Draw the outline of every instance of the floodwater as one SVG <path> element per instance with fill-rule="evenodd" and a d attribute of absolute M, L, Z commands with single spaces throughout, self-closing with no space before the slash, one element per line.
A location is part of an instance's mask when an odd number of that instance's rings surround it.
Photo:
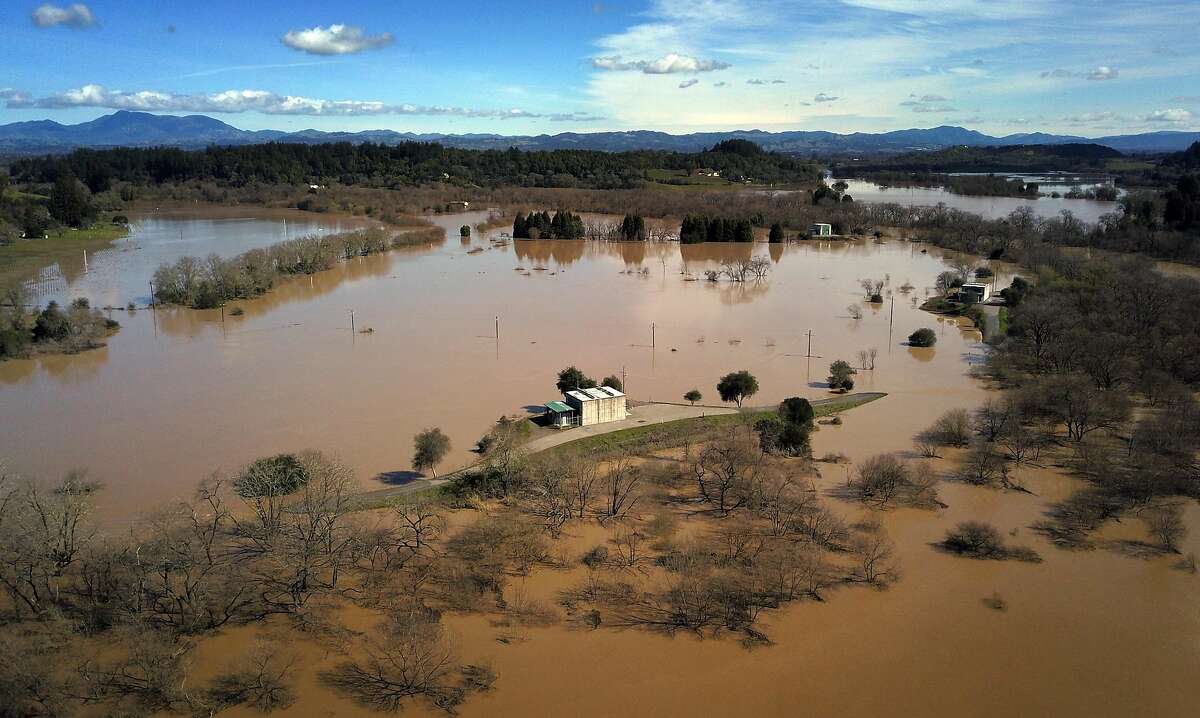
<path fill-rule="evenodd" d="M 953 193 L 942 187 L 918 187 L 882 186 L 870 181 L 855 179 L 844 179 L 848 186 L 847 192 L 857 201 L 873 203 L 893 203 L 905 206 L 935 206 L 941 204 L 951 208 L 980 215 L 989 219 L 1001 219 L 1020 207 L 1030 207 L 1039 218 L 1056 218 L 1064 211 L 1070 211 L 1077 219 L 1090 224 L 1097 224 L 1103 215 L 1120 211 L 1119 202 L 1082 199 L 1055 198 L 1047 196 L 1031 198 L 973 196 Z M 1047 184 L 1041 188 L 1044 193 L 1068 191 L 1071 186 Z M 1022 175 L 1028 181 L 1036 181 L 1044 176 Z M 838 181 L 830 178 L 829 182 Z"/>
<path fill-rule="evenodd" d="M 227 258 L 248 250 L 307 235 L 342 232 L 367 226 L 369 220 L 348 217 L 324 216 L 293 210 L 251 210 L 230 207 L 199 210 L 175 209 L 131 214 L 130 233 L 103 250 L 80 255 L 72 260 L 44 268 L 38 280 L 27 283 L 32 299 L 41 305 L 53 300 L 64 303 L 78 297 L 87 297 L 94 307 L 125 307 L 130 301 L 140 306 L 150 303 L 149 281 L 157 268 L 186 256 L 202 258 L 214 253 Z"/>
<path fill-rule="evenodd" d="M 939 253 L 899 241 L 737 246 L 524 241 L 492 249 L 484 237 L 463 243 L 454 234 L 442 244 L 359 259 L 246 302 L 240 319 L 181 309 L 121 316 L 123 328 L 106 349 L 75 356 L 0 364 L 0 400 L 13 420 L 0 436 L 0 452 L 22 471 L 50 476 L 79 465 L 107 483 L 103 514 L 122 517 L 183 494 L 213 467 L 232 468 L 263 453 L 312 447 L 337 452 L 370 484 L 382 473 L 408 471 L 411 435 L 424 426 L 441 425 L 456 447 L 445 469 L 469 460 L 465 449 L 498 416 L 554 397 L 554 372 L 572 362 L 596 377 L 625 370 L 634 398 L 676 399 L 695 385 L 712 402 L 719 374 L 744 367 L 759 376 L 761 405 L 795 394 L 820 398 L 827 364 L 877 346 L 877 369 L 859 373 L 857 389 L 888 391 L 890 396 L 845 414 L 843 426 L 822 426 L 814 436 L 814 453 L 840 452 L 857 461 L 879 452 L 910 450 L 912 434 L 946 409 L 978 405 L 986 392 L 967 372 L 984 354 L 977 334 L 918 311 L 903 293 L 879 308 L 863 304 L 857 279 L 890 275 L 891 290 L 910 281 L 919 300 L 944 265 Z M 1169 568 L 1173 558 L 1133 559 L 1104 550 L 1071 552 L 1054 549 L 1027 527 L 1077 484 L 1051 469 L 1024 468 L 1018 474 L 1032 492 L 1015 494 L 943 482 L 943 511 L 894 510 L 882 515 L 903 567 L 903 580 L 886 591 L 851 589 L 768 613 L 763 626 L 775 645 L 746 650 L 733 638 L 668 637 L 634 630 L 500 627 L 485 616 L 446 614 L 464 661 L 490 660 L 500 675 L 494 692 L 467 698 L 462 716 L 574 715 L 937 716 L 1191 716 L 1200 700 L 1200 616 L 1195 577 Z M 298 701 L 285 715 L 378 715 L 333 694 L 316 677 L 341 657 L 274 620 L 201 639 L 193 678 L 197 683 L 222 670 L 263 631 L 278 633 L 298 655 Z M 976 561 L 939 554 L 928 545 L 966 518 L 988 521 L 1044 556 L 1044 564 Z M 720 261 L 750 255 L 769 256 L 772 270 L 762 283 L 685 281 Z M 558 590 L 583 580 L 585 571 L 540 569 L 510 587 L 552 604 Z M 567 527 L 573 556 L 605 540 L 607 530 L 591 524 Z M 908 349 L 902 339 L 920 326 L 934 326 L 940 338 L 934 349 Z M 1184 553 L 1200 551 L 1200 510 L 1190 504 Z M 371 631 L 379 614 L 351 607 L 342 616 L 354 630 Z M 844 481 L 846 465 L 821 465 L 823 490 Z M 480 213 L 437 218 L 448 230 L 486 218 Z M 854 505 L 826 499 L 848 519 L 863 513 Z M 1009 603 L 1004 613 L 982 605 L 995 592 Z M 415 703 L 406 715 L 443 715 Z M 371 335 L 350 333 L 350 309 L 359 328 L 372 327 Z M 864 307 L 863 320 L 846 316 L 851 302 Z M 943 474 L 954 465 L 948 458 L 934 465 Z M 1118 529 L 1138 535 L 1136 519 Z"/>
<path fill-rule="evenodd" d="M 372 488 L 410 477 L 411 437 L 426 426 L 440 426 L 454 445 L 441 470 L 458 468 L 475 458 L 468 450 L 497 418 L 555 398 L 555 373 L 573 363 L 595 377 L 626 374 L 628 392 L 634 399 L 678 401 L 692 387 L 717 404 L 715 381 L 730 370 L 749 369 L 762 385 L 752 403 L 770 404 L 792 395 L 822 397 L 829 362 L 876 347 L 877 369 L 858 376 L 858 389 L 893 392 L 887 401 L 917 427 L 947 408 L 977 401 L 981 391 L 966 373 L 984 352 L 978 334 L 915 309 L 944 264 L 934 250 L 900 241 L 737 245 L 624 244 L 581 241 L 518 241 L 494 249 L 484 236 L 463 244 L 456 235 L 460 224 L 483 222 L 485 212 L 436 218 L 451 237 L 437 247 L 406 249 L 354 260 L 319 274 L 286 282 L 261 299 L 237 303 L 245 315 L 178 308 L 113 313 L 123 326 L 103 350 L 0 363 L 0 403 L 15 420 L 0 436 L 0 453 L 15 471 L 50 478 L 79 467 L 107 486 L 100 499 L 104 516 L 128 517 L 168 500 L 184 497 L 212 470 L 233 470 L 261 455 L 312 447 L 341 455 Z M 772 268 L 765 280 L 741 283 L 686 281 L 720 260 L 767 255 Z M 916 287 L 910 295 L 896 294 L 895 307 L 864 304 L 859 278 L 889 276 L 891 290 L 907 282 Z M 119 288 L 140 285 L 146 267 L 132 262 L 103 292 L 119 306 L 132 299 Z M 922 325 L 936 328 L 941 338 L 936 349 L 909 349 L 902 342 Z M 187 236 L 208 220 L 182 219 L 157 231 Z M 863 307 L 862 320 L 849 319 L 850 303 Z M 907 437 L 910 425 L 891 430 Z"/>

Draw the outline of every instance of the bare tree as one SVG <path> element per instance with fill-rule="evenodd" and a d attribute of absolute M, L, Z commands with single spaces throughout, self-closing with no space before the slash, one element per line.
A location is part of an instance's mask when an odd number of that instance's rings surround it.
<path fill-rule="evenodd" d="M 640 487 L 642 479 L 640 469 L 632 464 L 629 456 L 622 456 L 609 463 L 600 482 L 601 494 L 600 499 L 602 503 L 600 510 L 601 520 L 619 519 L 631 512 L 640 499 Z"/>
<path fill-rule="evenodd" d="M 295 702 L 294 673 L 296 657 L 280 645 L 260 640 L 242 659 L 234 670 L 217 677 L 207 691 L 207 708 L 212 713 L 237 705 L 247 705 L 262 713 L 267 713 L 287 708 Z"/>
<path fill-rule="evenodd" d="M 15 609 L 37 614 L 62 601 L 68 587 L 69 573 L 92 543 L 95 533 L 86 520 L 97 485 L 87 482 L 82 472 L 69 472 L 58 484 L 51 487 L 10 474 L 0 467 L 0 582 L 7 591 Z"/>
<path fill-rule="evenodd" d="M 1151 535 L 1163 549 L 1175 553 L 1179 553 L 1179 543 L 1186 535 L 1187 529 L 1182 517 L 1182 512 L 1180 506 L 1174 503 L 1168 503 L 1142 511 L 1142 519 Z"/>
<path fill-rule="evenodd" d="M 798 532 L 804 516 L 817 508 L 816 490 L 811 483 L 802 484 L 786 473 L 771 472 L 759 484 L 752 507 L 755 513 L 767 520 L 769 533 L 774 536 L 784 536 Z"/>
<path fill-rule="evenodd" d="M 860 581 L 879 588 L 883 588 L 899 579 L 899 564 L 895 557 L 895 544 L 887 535 L 885 530 L 877 523 L 867 523 L 850 539 L 850 550 L 855 559 L 855 563 L 851 570 L 851 580 Z"/>
<path fill-rule="evenodd" d="M 860 463 L 856 469 L 854 476 L 847 479 L 846 492 L 851 497 L 863 503 L 879 508 L 885 508 L 894 504 L 925 508 L 930 508 L 941 505 L 937 498 L 936 479 L 928 465 L 923 463 L 911 466 L 890 453 L 872 457 Z"/>
<path fill-rule="evenodd" d="M 733 435 L 716 440 L 707 445 L 700 453 L 692 467 L 701 499 L 714 506 L 720 516 L 725 516 L 734 510 L 746 505 L 753 496 L 762 463 L 762 454 L 754 448 L 749 438 Z"/>
<path fill-rule="evenodd" d="M 585 518 L 587 513 L 592 509 L 599 480 L 598 463 L 585 457 L 578 457 L 570 463 L 565 480 L 566 490 L 572 513 L 579 519 Z"/>
<path fill-rule="evenodd" d="M 848 315 L 855 320 L 859 320 L 862 318 L 863 314 L 861 307 L 856 304 L 851 304 L 846 307 Z"/>
<path fill-rule="evenodd" d="M 344 661 L 321 677 L 329 685 L 366 706 L 391 711 L 400 710 L 409 700 L 422 699 L 452 715 L 474 686 L 464 680 L 463 669 L 457 659 L 457 652 L 446 630 L 435 613 L 421 606 L 413 606 L 394 612 L 380 634 L 368 636 L 361 645 L 363 658 Z"/>

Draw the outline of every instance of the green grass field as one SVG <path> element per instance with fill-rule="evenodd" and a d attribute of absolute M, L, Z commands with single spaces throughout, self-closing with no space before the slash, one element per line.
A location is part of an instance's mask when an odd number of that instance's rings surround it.
<path fill-rule="evenodd" d="M 738 413 L 715 415 L 640 426 L 600 435 L 590 436 L 540 452 L 539 456 L 567 455 L 574 456 L 586 454 L 599 461 L 619 453 L 646 453 L 680 446 L 689 441 L 694 444 L 714 438 L 718 432 L 727 432 L 730 428 L 753 425 L 758 420 L 776 414 L 776 407 L 746 409 Z M 368 492 L 355 502 L 355 510 L 370 510 L 425 500 L 447 500 L 450 495 L 447 488 L 452 486 L 452 482 L 405 493 L 388 495 L 377 492 Z M 813 404 L 815 419 L 843 412 L 885 397 L 887 393 L 859 393 L 820 401 Z"/>
<path fill-rule="evenodd" d="M 93 251 L 105 248 L 113 241 L 125 236 L 129 229 L 123 225 L 115 225 L 102 221 L 90 228 L 77 230 L 65 229 L 50 231 L 48 239 L 36 240 L 15 240 L 8 244 L 0 245 L 0 286 L 35 279 L 41 269 L 65 259 L 80 256 L 84 250 Z"/>
<path fill-rule="evenodd" d="M 775 415 L 777 409 L 771 407 L 758 409 L 748 409 L 738 413 L 717 415 L 673 421 L 660 424 L 650 424 L 580 439 L 553 448 L 544 453 L 558 452 L 575 454 L 584 453 L 603 455 L 628 452 L 639 453 L 664 449 L 682 445 L 686 440 L 701 441 L 718 431 L 747 424 L 751 425 L 760 419 Z M 818 418 L 842 412 L 881 398 L 885 394 L 857 394 L 834 398 L 814 405 L 814 414 Z"/>

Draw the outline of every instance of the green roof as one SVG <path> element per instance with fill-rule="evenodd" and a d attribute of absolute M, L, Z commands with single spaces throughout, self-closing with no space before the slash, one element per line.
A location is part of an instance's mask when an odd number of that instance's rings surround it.
<path fill-rule="evenodd" d="M 545 404 L 545 405 L 550 411 L 559 413 L 564 412 L 572 411 L 572 408 L 564 403 L 559 401 L 552 401 Z"/>

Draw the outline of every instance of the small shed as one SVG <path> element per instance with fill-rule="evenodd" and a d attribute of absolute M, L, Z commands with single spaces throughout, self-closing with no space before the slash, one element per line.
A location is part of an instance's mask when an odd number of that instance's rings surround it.
<path fill-rule="evenodd" d="M 810 226 L 809 234 L 813 237 L 828 237 L 833 235 L 832 225 L 828 223 L 815 223 Z"/>
<path fill-rule="evenodd" d="M 546 412 L 549 420 L 548 425 L 558 428 L 564 428 L 578 425 L 580 417 L 578 413 L 571 407 L 560 401 L 552 401 L 545 404 Z"/>
<path fill-rule="evenodd" d="M 579 418 L 578 425 L 585 426 L 627 419 L 626 394 L 611 387 L 605 386 L 586 389 L 571 390 L 565 393 L 565 403 L 577 413 Z"/>

